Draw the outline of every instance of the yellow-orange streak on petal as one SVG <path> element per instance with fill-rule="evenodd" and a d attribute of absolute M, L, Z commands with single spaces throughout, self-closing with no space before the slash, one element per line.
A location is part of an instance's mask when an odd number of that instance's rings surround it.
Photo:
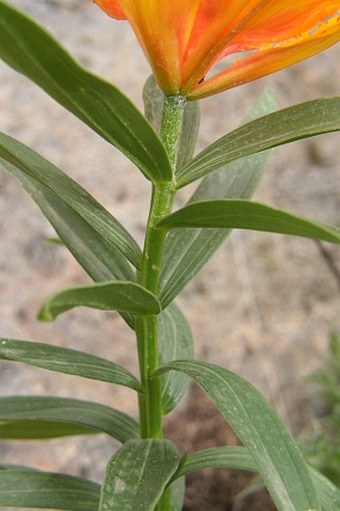
<path fill-rule="evenodd" d="M 227 2 L 219 0 L 201 0 L 191 32 L 186 45 L 183 49 L 182 56 L 182 86 L 188 82 L 195 84 L 202 78 L 211 65 L 218 53 L 224 48 L 226 36 L 231 37 L 239 24 L 253 11 L 259 9 L 262 4 L 269 0 L 231 0 Z"/>
<path fill-rule="evenodd" d="M 213 43 L 208 52 L 201 40 L 186 64 L 185 76 L 182 81 L 182 90 L 189 90 L 197 84 L 218 60 L 231 53 L 258 48 L 264 44 L 288 39 L 299 33 L 310 30 L 318 23 L 328 17 L 333 16 L 339 8 L 339 0 L 329 0 L 321 2 L 317 0 L 258 0 L 254 2 L 250 2 L 239 11 L 239 15 L 234 18 L 231 26 L 226 20 L 224 27 L 220 25 L 220 32 L 215 29 L 216 38 L 209 41 Z M 220 23 L 225 18 L 221 17 Z M 204 57 L 203 48 L 206 52 Z M 198 34 L 197 39 L 201 39 Z"/>
<path fill-rule="evenodd" d="M 253 53 L 236 62 L 221 72 L 198 85 L 188 94 L 189 99 L 195 99 L 202 98 L 257 79 L 278 71 L 323 51 L 340 41 L 340 17 L 337 15 L 320 25 L 311 33 L 298 34 L 295 38 L 291 38 L 278 44 L 270 45 L 264 45 L 260 50 Z"/>

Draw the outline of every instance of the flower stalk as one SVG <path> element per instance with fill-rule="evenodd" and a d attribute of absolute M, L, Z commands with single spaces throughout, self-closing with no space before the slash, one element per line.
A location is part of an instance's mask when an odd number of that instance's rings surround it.
<path fill-rule="evenodd" d="M 158 344 L 158 326 L 157 316 L 147 316 L 136 319 L 136 330 L 141 383 L 144 393 L 139 396 L 140 425 L 142 438 L 162 438 L 162 407 L 160 378 L 152 379 L 152 375 L 159 365 Z M 176 192 L 173 178 L 172 182 L 153 184 L 151 203 L 140 272 L 138 276 L 138 283 L 153 293 L 157 296 L 159 284 L 159 277 L 166 233 L 162 230 L 156 227 L 156 223 L 171 212 Z M 161 127 L 161 139 L 167 151 L 174 175 L 175 175 L 179 140 L 181 135 L 181 129 L 186 100 L 180 96 L 165 97 Z"/>

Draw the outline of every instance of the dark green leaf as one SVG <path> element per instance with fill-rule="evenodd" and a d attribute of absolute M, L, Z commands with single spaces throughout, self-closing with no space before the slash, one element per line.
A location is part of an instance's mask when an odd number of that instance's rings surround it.
<path fill-rule="evenodd" d="M 97 511 L 100 492 L 100 486 L 93 482 L 81 478 L 63 474 L 43 472 L 26 468 L 22 469 L 14 468 L 16 469 L 7 468 L 0 471 L 0 505 L 10 507 L 56 509 L 75 511 Z"/>
<path fill-rule="evenodd" d="M 0 0 L 0 58 L 17 71 L 28 77 L 64 107 L 75 115 L 105 139 L 119 149 L 138 166 L 147 178 L 156 182 L 170 181 L 172 177 L 170 165 L 165 151 L 157 135 L 136 107 L 115 87 L 90 73 L 76 63 L 68 53 L 44 30 L 28 18 Z"/>
<path fill-rule="evenodd" d="M 52 295 L 44 304 L 39 314 L 39 319 L 49 321 L 54 319 L 60 314 L 78 306 L 83 306 L 103 310 L 116 310 L 128 312 L 138 315 L 155 315 L 159 313 L 161 309 L 157 297 L 143 287 L 132 282 L 127 282 L 111 281 L 113 282 L 101 283 L 69 288 Z"/>
<path fill-rule="evenodd" d="M 172 362 L 160 371 L 173 369 L 183 372 L 192 378 L 204 389 L 223 415 L 250 453 L 276 505 L 280 511 L 306 511 L 310 509 L 319 509 L 318 496 L 309 474 L 307 466 L 300 451 L 285 426 L 260 393 L 247 382 L 240 377 L 223 368 L 206 363 L 191 361 Z"/>
<path fill-rule="evenodd" d="M 191 160 L 196 145 L 200 121 L 199 102 L 187 102 L 184 111 L 181 129 L 181 134 L 179 142 L 176 168 L 181 168 Z M 150 76 L 146 82 L 143 92 L 143 97 L 146 117 L 154 127 L 157 132 L 160 133 L 161 123 L 165 96 L 153 76 Z"/>
<path fill-rule="evenodd" d="M 37 367 L 66 374 L 70 374 L 92 379 L 125 386 L 135 390 L 140 391 L 140 386 L 138 380 L 126 369 L 116 364 L 102 358 L 83 352 L 40 343 L 9 339 L 0 338 L 0 359 L 21 362 Z"/>
<path fill-rule="evenodd" d="M 6 470 L 8 469 L 15 470 L 15 469 L 20 470 L 37 471 L 39 470 L 34 468 L 28 467 L 26 467 L 22 465 L 10 464 L 0 464 L 0 470 Z"/>
<path fill-rule="evenodd" d="M 191 330 L 189 324 L 180 310 L 173 302 L 159 316 L 158 324 L 159 332 L 159 348 L 160 364 L 165 366 L 168 362 L 180 359 L 191 359 L 193 355 L 193 340 Z M 188 380 L 187 376 L 178 372 L 169 372 L 161 377 L 162 385 L 162 397 L 163 413 L 166 414 L 174 409 L 186 391 Z"/>
<path fill-rule="evenodd" d="M 292 235 L 326 241 L 336 243 L 340 243 L 340 228 L 319 224 L 284 211 L 262 204 L 251 201 L 236 199 L 228 199 L 220 200 L 216 199 L 211 201 L 204 201 L 190 204 L 166 217 L 158 223 L 158 226 L 167 229 L 190 227 L 207 228 L 236 228 L 262 231 Z"/>
<path fill-rule="evenodd" d="M 166 486 L 179 465 L 180 457 L 176 447 L 168 440 L 151 439 L 153 440 L 132 440 L 125 443 L 112 458 L 107 467 L 104 483 L 102 487 L 99 511 L 153 511 Z"/>
<path fill-rule="evenodd" d="M 258 152 L 294 141 L 324 133 L 340 130 L 340 97 L 333 97 L 314 100 L 275 112 L 248 123 L 219 139 L 199 154 L 185 167 L 178 172 L 178 188 L 182 187 L 233 161 Z"/>
<path fill-rule="evenodd" d="M 51 190 L 75 211 L 103 237 L 138 268 L 140 257 L 140 250 L 135 241 L 120 223 L 85 190 L 79 185 L 51 163 L 26 146 L 5 134 L 0 133 L 0 158 L 8 162 L 35 181 Z"/>
<path fill-rule="evenodd" d="M 103 236 L 87 222 L 80 215 L 55 193 L 48 188 L 6 161 L 2 160 L 4 166 L 19 182 L 40 208 L 42 212 L 57 232 L 59 238 L 49 239 L 49 242 L 64 244 L 70 251 L 85 270 L 95 281 L 106 281 L 114 279 L 123 280 L 134 280 L 134 274 L 124 255 L 113 244 L 109 244 Z"/>
<path fill-rule="evenodd" d="M 92 435 L 100 433 L 99 431 L 79 425 L 59 422 L 42 421 L 34 420 L 21 420 L 19 421 L 12 421 L 0 422 L 0 438 L 4 439 L 35 440 L 40 440 L 58 438 L 69 436 L 86 435 Z"/>
<path fill-rule="evenodd" d="M 201 269 L 218 249 L 230 233 L 230 229 L 186 229 L 173 231 L 168 234 L 166 241 L 163 261 L 160 278 L 160 295 L 163 306 L 167 306 L 185 286 Z M 270 151 L 265 151 L 237 161 L 205 177 L 188 203 L 204 200 L 220 198 L 249 198 L 255 190 L 262 176 L 269 158 Z M 245 121 L 249 121 L 259 116 L 274 110 L 276 106 L 274 95 L 271 90 L 266 89 L 257 102 Z"/>
<path fill-rule="evenodd" d="M 68 424 L 79 426 L 79 434 L 88 433 L 90 429 L 100 432 L 106 433 L 122 442 L 138 437 L 139 433 L 139 427 L 135 420 L 123 413 L 107 406 L 101 404 L 88 401 L 66 398 L 31 396 L 0 397 L 0 422 L 16 422 L 27 421 L 38 422 L 38 427 L 42 427 L 42 422 L 50 422 L 53 428 L 53 423 L 62 423 L 62 429 Z"/>

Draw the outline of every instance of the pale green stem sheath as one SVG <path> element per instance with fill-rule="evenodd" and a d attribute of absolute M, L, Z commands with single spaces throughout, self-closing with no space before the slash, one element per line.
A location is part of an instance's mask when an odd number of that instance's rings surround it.
<path fill-rule="evenodd" d="M 139 397 L 139 403 L 141 434 L 142 438 L 162 438 L 162 408 L 160 378 L 151 379 L 152 375 L 159 365 L 158 344 L 158 333 L 157 316 L 144 316 L 136 319 L 136 330 L 139 362 L 141 383 L 143 390 Z M 151 204 L 147 227 L 141 267 L 137 282 L 156 295 L 158 295 L 159 277 L 166 233 L 161 229 L 157 229 L 156 223 L 171 212 L 175 196 L 175 184 L 174 179 L 170 182 L 153 184 Z M 168 154 L 174 176 L 175 174 L 178 145 L 181 134 L 181 129 L 186 100 L 181 96 L 170 96 L 165 99 L 162 116 L 161 137 L 163 144 Z M 158 509 L 166 510 L 167 506 Z"/>

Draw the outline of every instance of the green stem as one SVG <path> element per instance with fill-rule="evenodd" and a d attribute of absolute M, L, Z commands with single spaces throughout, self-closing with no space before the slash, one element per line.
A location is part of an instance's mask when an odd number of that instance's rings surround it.
<path fill-rule="evenodd" d="M 160 378 L 152 379 L 152 375 L 159 365 L 158 344 L 158 333 L 157 316 L 147 316 L 136 319 L 136 331 L 141 383 L 144 393 L 140 394 L 139 401 L 141 432 L 142 438 L 162 438 L 162 408 Z M 152 196 L 141 267 L 137 282 L 158 296 L 159 277 L 166 233 L 162 229 L 157 229 L 156 224 L 159 220 L 171 212 L 176 192 L 174 182 L 158 183 L 153 185 Z M 176 168 L 177 150 L 180 137 L 183 116 L 186 100 L 180 96 L 166 97 L 162 117 L 161 138 L 169 156 L 174 176 Z"/>

